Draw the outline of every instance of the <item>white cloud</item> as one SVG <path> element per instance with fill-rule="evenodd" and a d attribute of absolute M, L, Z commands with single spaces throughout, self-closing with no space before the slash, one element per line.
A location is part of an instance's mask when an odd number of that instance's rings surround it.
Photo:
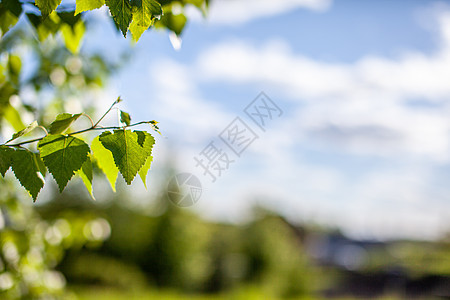
<path fill-rule="evenodd" d="M 303 8 L 321 12 L 326 10 L 331 6 L 332 0 L 280 0 L 276 1 L 270 0 L 217 0 L 212 2 L 208 16 L 208 20 L 213 23 L 231 25 L 239 25 L 243 23 L 249 22 L 255 19 L 280 15 L 298 8 Z"/>
<path fill-rule="evenodd" d="M 189 67 L 174 62 L 169 60 L 163 60 L 156 65 L 152 65 L 150 72 L 151 81 L 155 88 L 157 103 L 152 102 L 149 109 L 161 123 L 172 127 L 165 127 L 168 135 L 173 134 L 177 136 L 183 136 L 183 140 L 192 143 L 194 143 L 216 134 L 229 122 L 232 116 L 227 113 L 223 106 L 206 100 L 200 96 L 196 86 L 196 78 L 197 74 L 193 74 Z"/>
<path fill-rule="evenodd" d="M 197 86 L 197 75 L 190 67 L 168 59 L 162 59 L 148 69 L 149 85 L 148 90 L 152 92 L 152 100 L 145 109 L 154 119 L 158 120 L 163 136 L 158 136 L 154 151 L 154 156 L 160 158 L 153 163 L 152 169 L 164 171 L 164 168 L 176 166 L 180 171 L 193 173 L 197 171 L 193 157 L 203 150 L 208 144 L 212 137 L 217 136 L 235 116 L 227 112 L 223 105 L 202 98 Z"/>
<path fill-rule="evenodd" d="M 292 52 L 284 42 L 271 42 L 260 49 L 241 41 L 219 44 L 199 54 L 199 60 L 191 65 L 184 65 L 168 60 L 162 61 L 159 66 L 152 66 L 151 82 L 157 87 L 155 97 L 159 102 L 151 104 L 152 115 L 164 123 L 165 133 L 181 140 L 191 148 L 181 156 L 182 168 L 188 168 L 194 154 L 198 153 L 210 138 L 217 135 L 236 116 L 227 112 L 224 107 L 202 98 L 198 86 L 206 82 L 242 85 L 255 84 L 291 100 L 287 105 L 292 106 L 273 128 L 262 135 L 217 184 L 206 187 L 198 209 L 211 216 L 239 219 L 251 205 L 248 201 L 252 194 L 269 196 L 271 204 L 290 216 L 319 220 L 324 223 L 343 227 L 347 232 L 357 236 L 435 238 L 448 229 L 448 188 L 436 189 L 434 168 L 444 166 L 450 161 L 450 87 L 448 81 L 450 71 L 450 15 L 442 14 L 439 20 L 441 36 L 440 48 L 435 53 L 427 55 L 411 51 L 395 59 L 371 56 L 352 63 L 326 63 Z M 372 170 L 359 170 L 358 178 L 348 178 L 347 170 L 335 166 L 310 162 L 299 146 L 324 152 L 374 158 L 386 164 Z"/>
<path fill-rule="evenodd" d="M 325 139 L 325 143 L 332 142 L 338 146 L 360 153 L 379 155 L 426 156 L 438 161 L 450 160 L 450 140 L 447 133 L 450 129 L 450 87 L 448 80 L 450 73 L 450 14 L 442 14 L 439 19 L 442 40 L 441 47 L 436 53 L 430 55 L 414 52 L 405 53 L 396 60 L 379 57 L 364 57 L 355 63 L 343 64 L 330 64 L 292 53 L 286 43 L 272 42 L 261 48 L 254 47 L 244 42 L 230 42 L 215 46 L 204 53 L 198 63 L 200 73 L 206 81 L 217 80 L 239 84 L 257 84 L 285 95 L 297 102 L 308 103 L 298 110 L 295 123 L 298 127 L 296 137 L 313 136 L 316 140 Z M 438 105 L 440 109 L 419 109 L 407 103 L 417 101 L 429 106 Z"/>
<path fill-rule="evenodd" d="M 368 93 L 393 97 L 402 100 L 408 97 L 427 98 L 431 100 L 439 100 L 449 95 L 450 87 L 447 80 L 450 76 L 450 31 L 450 16 L 443 15 L 441 19 L 441 29 L 443 46 L 436 54 L 429 56 L 416 52 L 407 53 L 396 60 L 391 60 L 380 57 L 366 57 L 354 64 L 329 64 L 291 53 L 287 45 L 279 42 L 268 43 L 266 47 L 260 48 L 254 47 L 244 42 L 230 42 L 215 46 L 204 54 L 201 59 L 200 64 L 205 77 L 243 83 L 248 82 L 262 82 L 269 86 L 274 86 L 289 93 L 294 97 L 313 100 L 317 98 L 332 97 L 353 98 L 353 95 L 362 96 Z"/>

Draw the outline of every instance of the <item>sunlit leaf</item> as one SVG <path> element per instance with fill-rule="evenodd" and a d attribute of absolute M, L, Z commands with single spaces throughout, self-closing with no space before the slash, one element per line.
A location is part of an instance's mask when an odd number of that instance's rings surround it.
<path fill-rule="evenodd" d="M 44 18 L 31 13 L 26 14 L 28 19 L 35 29 L 38 35 L 38 37 L 40 41 L 44 41 L 49 35 L 53 35 L 57 33 L 60 28 L 60 19 L 57 14 L 54 12 L 49 16 L 45 18 Z"/>
<path fill-rule="evenodd" d="M 144 148 L 146 147 L 145 140 L 146 137 L 143 132 L 126 130 L 115 130 L 114 133 L 109 132 L 105 132 L 100 136 L 100 140 L 103 146 L 108 149 L 112 153 L 115 163 L 126 182 L 129 186 L 138 172 L 146 162 L 147 158 L 151 155 L 151 149 Z"/>
<path fill-rule="evenodd" d="M 122 32 L 122 33 L 125 38 L 130 24 L 132 20 L 132 8 L 131 3 L 127 0 L 105 0 L 106 5 L 109 7 L 112 16 L 116 24 Z"/>
<path fill-rule="evenodd" d="M 80 169 L 87 158 L 90 151 L 89 146 L 82 140 L 74 137 L 57 134 L 58 135 L 50 135 L 44 138 L 39 142 L 38 147 L 42 158 L 50 173 L 51 173 L 58 184 L 60 191 L 62 192 L 67 184 L 74 174 L 74 172 Z"/>
<path fill-rule="evenodd" d="M 132 35 L 132 37 L 135 42 L 139 41 L 139 40 L 142 35 L 147 29 L 147 28 L 140 26 L 137 25 L 137 22 L 135 22 L 134 19 L 130 25 L 129 29 Z"/>
<path fill-rule="evenodd" d="M 87 189 L 92 198 L 95 200 L 95 198 L 93 194 L 92 186 L 93 176 L 93 171 L 91 159 L 89 156 L 83 164 L 80 170 L 77 172 L 81 178 Z"/>
<path fill-rule="evenodd" d="M 163 14 L 162 9 L 160 4 L 154 0 L 137 0 L 139 1 L 134 1 L 135 5 L 133 7 L 133 19 L 136 23 L 136 25 L 147 28 L 152 24 L 154 18 L 158 18 Z"/>
<path fill-rule="evenodd" d="M 105 0 L 76 0 L 76 8 L 75 15 L 76 15 L 82 12 L 91 10 L 99 8 L 105 4 Z"/>
<path fill-rule="evenodd" d="M 112 153 L 103 146 L 98 137 L 96 137 L 91 144 L 91 148 L 94 156 L 97 161 L 97 164 L 106 176 L 110 184 L 113 191 L 115 192 L 116 190 L 115 186 L 119 171 L 120 170 L 116 167 Z"/>
<path fill-rule="evenodd" d="M 21 60 L 19 56 L 13 55 L 9 55 L 8 58 L 8 63 L 9 75 L 10 81 L 14 83 L 16 86 L 19 85 L 20 79 L 21 64 Z"/>
<path fill-rule="evenodd" d="M 40 173 L 45 177 L 47 173 L 47 169 L 43 161 L 40 156 L 40 153 L 34 153 L 35 157 L 36 155 L 36 160 Z"/>
<path fill-rule="evenodd" d="M 6 34 L 17 22 L 19 18 L 2 4 L 4 3 L 0 3 L 0 26 L 1 34 L 2 36 Z"/>
<path fill-rule="evenodd" d="M 131 118 L 129 114 L 127 112 L 121 111 L 120 112 L 120 121 L 128 126 L 129 126 L 131 122 Z"/>
<path fill-rule="evenodd" d="M 150 169 L 153 158 L 150 153 L 143 167 L 138 172 L 141 179 L 145 187 L 146 189 L 147 187 L 146 180 L 148 172 Z M 149 148 L 151 153 L 153 146 L 155 142 L 154 137 L 147 133 L 145 133 L 146 139 L 145 137 L 144 147 L 147 152 Z"/>
<path fill-rule="evenodd" d="M 57 134 L 62 133 L 68 129 L 72 124 L 75 121 L 83 114 L 76 114 L 62 113 L 64 114 L 59 114 L 54 121 L 50 124 L 49 129 L 49 133 L 52 134 Z"/>
<path fill-rule="evenodd" d="M 10 140 L 10 141 L 14 140 L 32 131 L 37 127 L 39 126 L 37 122 L 38 121 L 35 121 L 33 122 L 25 128 L 16 133 L 15 132 Z"/>
<path fill-rule="evenodd" d="M 43 17 L 46 17 L 56 9 L 61 2 L 61 0 L 36 0 L 35 2 L 36 4 L 39 8 L 41 12 Z"/>
<path fill-rule="evenodd" d="M 11 148 L 6 146 L 0 146 L 0 173 L 3 177 L 10 167 L 12 163 L 12 158 L 14 151 L 15 150 Z"/>
<path fill-rule="evenodd" d="M 187 17 L 183 14 L 178 14 L 176 15 L 170 12 L 166 12 L 163 16 L 160 21 L 160 22 L 155 23 L 160 25 L 161 26 L 162 25 L 167 28 L 173 32 L 178 36 L 180 36 L 187 22 Z"/>
<path fill-rule="evenodd" d="M 57 16 L 60 18 L 61 22 L 68 25 L 73 28 L 78 22 L 82 22 L 82 20 L 81 15 L 75 15 L 75 11 L 63 11 L 61 12 L 57 12 Z"/>
<path fill-rule="evenodd" d="M 14 152 L 12 159 L 12 168 L 15 175 L 21 184 L 29 193 L 32 197 L 34 202 L 36 201 L 37 195 L 44 185 L 44 179 L 40 171 L 39 166 L 37 162 L 37 157 L 31 152 L 25 149 L 19 149 Z"/>
<path fill-rule="evenodd" d="M 4 117 L 13 128 L 14 130 L 18 131 L 22 130 L 25 126 L 25 125 L 22 121 L 19 113 L 13 106 L 9 105 L 4 109 Z"/>
<path fill-rule="evenodd" d="M 81 15 L 75 15 L 73 11 L 69 12 L 63 12 L 57 13 L 62 22 L 60 29 L 62 33 L 65 45 L 68 50 L 74 54 L 77 54 L 79 51 L 81 46 L 85 31 L 85 25 L 82 19 L 81 20 Z"/>

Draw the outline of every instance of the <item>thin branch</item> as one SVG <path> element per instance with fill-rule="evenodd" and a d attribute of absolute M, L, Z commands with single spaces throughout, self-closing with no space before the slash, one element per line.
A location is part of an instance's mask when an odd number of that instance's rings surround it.
<path fill-rule="evenodd" d="M 117 126 L 103 127 L 99 127 L 89 128 L 74 132 L 67 134 L 69 136 L 75 135 L 83 133 L 94 130 L 114 130 L 123 129 L 140 125 L 151 123 L 148 121 L 143 121 L 136 123 L 121 127 Z"/>
<path fill-rule="evenodd" d="M 40 125 L 36 128 L 38 128 L 42 129 L 45 133 L 45 137 L 46 136 L 48 135 L 48 131 L 47 130 L 44 126 Z"/>
<path fill-rule="evenodd" d="M 82 113 L 82 116 L 84 116 L 88 118 L 91 123 L 92 128 L 94 128 L 94 126 L 95 128 L 94 123 L 92 119 L 88 114 Z"/>
<path fill-rule="evenodd" d="M 15 147 L 19 147 L 25 144 L 27 144 L 42 140 L 42 139 L 46 137 L 41 137 L 39 138 L 38 138 L 22 142 L 19 143 L 6 145 L 4 143 L 4 146 Z"/>
<path fill-rule="evenodd" d="M 104 118 L 113 108 L 114 106 L 122 101 L 120 97 L 118 98 L 103 115 L 94 125 L 94 123 L 91 117 L 83 113 L 82 115 L 86 116 L 90 121 L 92 125 L 91 127 L 81 130 L 77 131 L 67 134 L 67 136 L 71 136 L 91 131 L 98 130 L 115 130 L 124 129 L 144 124 L 149 124 L 153 128 L 155 121 L 143 121 L 139 122 L 129 125 L 121 127 L 117 126 L 103 127 L 98 125 Z M 42 126 L 35 127 L 42 129 L 45 133 L 45 137 L 36 138 L 31 140 L 25 141 L 18 143 L 6 145 L 9 141 L 3 144 L 4 146 L 15 147 L 19 147 L 23 145 L 28 144 L 39 141 L 48 136 L 47 130 Z"/>
<path fill-rule="evenodd" d="M 120 97 L 118 97 L 118 98 L 110 107 L 103 115 L 92 127 L 93 128 L 97 127 L 97 126 L 104 118 L 112 109 L 114 106 L 122 101 Z"/>
<path fill-rule="evenodd" d="M 120 127 L 115 126 L 105 127 L 99 127 L 89 128 L 81 130 L 67 134 L 67 136 L 71 136 L 91 131 L 100 130 L 114 130 L 125 129 L 131 127 L 133 127 L 144 124 L 148 124 L 151 122 L 147 121 L 140 121 L 142 122 L 135 123 L 128 126 Z M 46 136 L 26 141 L 14 144 L 7 145 L 3 144 L 6 146 L 13 147 L 18 147 L 27 144 L 42 140 Z"/>
<path fill-rule="evenodd" d="M 40 138 L 41 139 L 47 136 L 48 134 L 48 132 L 45 127 L 44 127 L 40 125 L 36 127 L 32 130 L 32 131 L 37 128 L 39 128 L 45 132 L 45 136 Z M 5 145 L 12 141 L 17 139 L 21 137 L 19 136 L 14 138 L 13 138 L 4 143 L 3 145 L 10 146 L 14 146 L 20 144 L 20 143 L 8 145 Z"/>

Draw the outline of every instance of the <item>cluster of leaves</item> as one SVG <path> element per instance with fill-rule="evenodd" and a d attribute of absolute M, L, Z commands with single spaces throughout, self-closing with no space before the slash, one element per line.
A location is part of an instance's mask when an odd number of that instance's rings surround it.
<path fill-rule="evenodd" d="M 0 129 L 12 127 L 12 130 L 19 131 L 25 127 L 24 120 L 36 119 L 41 124 L 49 125 L 57 114 L 71 109 L 68 98 L 81 103 L 84 113 L 95 114 L 95 101 L 96 94 L 104 85 L 109 75 L 127 60 L 121 57 L 120 63 L 107 62 L 100 54 L 87 54 L 80 56 L 74 56 L 60 43 L 54 43 L 54 40 L 42 47 L 38 41 L 34 40 L 30 34 L 17 29 L 14 34 L 0 41 L 0 50 L 5 49 L 0 58 Z M 19 50 L 26 47 L 33 55 L 34 68 L 32 72 L 23 73 L 23 64 L 27 55 Z M 34 92 L 26 94 L 22 92 L 27 90 Z"/>
<path fill-rule="evenodd" d="M 19 85 L 19 77 L 21 66 L 21 62 L 20 58 L 16 55 L 10 54 L 12 55 L 5 56 L 6 60 L 4 64 L 0 64 L 0 121 L 2 118 L 6 118 L 12 126 L 18 129 L 24 126 L 18 121 L 14 121 L 21 118 L 15 118 L 19 113 L 10 105 L 9 100 L 12 95 L 16 95 L 18 93 Z"/>
<path fill-rule="evenodd" d="M 85 26 L 80 13 L 100 8 L 105 5 L 108 7 L 115 25 L 122 33 L 125 38 L 129 30 L 134 40 L 138 41 L 143 33 L 152 26 L 169 29 L 179 37 L 188 20 L 183 13 L 185 5 L 193 5 L 205 13 L 210 0 L 76 0 L 75 11 L 61 5 L 61 0 L 41 0 L 20 2 L 19 0 L 7 0 L 0 3 L 0 29 L 3 35 L 15 25 L 25 10 L 26 5 L 31 6 L 31 12 L 26 13 L 28 20 L 36 29 L 39 39 L 43 40 L 50 34 L 61 32 L 66 43 L 67 48 L 74 53 L 78 52 L 85 30 Z M 41 11 L 36 15 L 36 7 Z"/>
<path fill-rule="evenodd" d="M 121 122 L 125 125 L 120 127 L 102 127 L 98 125 L 102 120 L 121 99 L 119 97 L 104 115 L 95 124 L 87 114 L 71 114 L 65 113 L 58 115 L 48 128 L 41 126 L 35 121 L 20 131 L 13 134 L 12 138 L 0 146 L 0 174 L 4 177 L 6 172 L 11 168 L 17 178 L 35 202 L 38 194 L 44 185 L 44 177 L 49 171 L 57 183 L 61 193 L 76 173 L 81 177 L 92 196 L 93 162 L 104 172 L 114 190 L 119 171 L 129 186 L 138 173 L 146 185 L 146 176 L 150 168 L 152 160 L 152 149 L 155 142 L 153 136 L 145 131 L 132 131 L 127 128 L 142 124 L 148 124 L 159 133 L 156 121 L 147 121 L 131 124 L 131 119 L 128 113 L 121 111 Z M 65 133 L 73 123 L 83 115 L 91 121 L 92 126 L 86 129 L 81 130 L 66 134 Z M 81 138 L 74 136 L 94 130 L 103 130 L 102 134 L 92 141 L 91 147 Z M 11 143 L 39 128 L 44 132 L 45 136 L 15 143 Z M 31 151 L 22 145 L 38 142 L 36 152 Z"/>

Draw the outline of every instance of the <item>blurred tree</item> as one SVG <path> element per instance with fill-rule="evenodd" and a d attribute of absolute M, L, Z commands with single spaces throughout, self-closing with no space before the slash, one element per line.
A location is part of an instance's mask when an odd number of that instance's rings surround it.
<path fill-rule="evenodd" d="M 2 134 L 4 136 L 24 128 L 25 121 L 36 119 L 42 124 L 48 124 L 55 114 L 64 111 L 76 103 L 86 111 L 94 111 L 92 100 L 102 87 L 106 77 L 117 68 L 98 55 L 73 56 L 63 45 L 61 40 L 50 38 L 40 43 L 34 37 L 32 31 L 27 30 L 26 23 L 2 38 L 0 45 L 2 52 L 0 56 L 0 115 Z M 93 238 L 89 233 L 89 227 L 97 220 L 90 217 L 55 218 L 52 222 L 42 220 L 29 203 L 29 198 L 18 188 L 18 184 L 10 172 L 0 183 L 0 209 L 2 213 L 0 231 L 0 294 L 2 298 L 26 298 L 35 299 L 63 294 L 65 283 L 64 277 L 53 269 L 62 257 L 64 249 L 103 240 L 104 237 Z M 28 68 L 27 63 L 34 64 L 32 71 L 23 73 L 23 69 Z M 85 99 L 81 101 L 75 99 Z"/>
<path fill-rule="evenodd" d="M 258 212 L 256 219 L 247 226 L 243 232 L 244 238 L 244 251 L 248 257 L 248 268 L 245 278 L 249 283 L 257 284 L 266 288 L 268 294 L 272 293 L 276 296 L 287 297 L 293 297 L 302 296 L 306 294 L 310 291 L 311 281 L 313 277 L 313 273 L 310 267 L 302 244 L 299 237 L 288 222 L 280 216 L 264 209 L 257 208 Z"/>
<path fill-rule="evenodd" d="M 287 298 L 300 298 L 310 295 L 316 271 L 309 264 L 304 247 L 290 224 L 277 214 L 265 211 L 258 217 L 244 225 L 225 224 L 206 222 L 188 211 L 168 205 L 162 214 L 157 216 L 145 215 L 142 210 L 131 207 L 126 208 L 123 204 L 125 195 L 118 196 L 110 205 L 93 206 L 88 202 L 80 203 L 77 208 L 66 206 L 64 215 L 71 214 L 80 214 L 84 211 L 95 211 L 98 216 L 106 216 L 111 226 L 111 236 L 97 252 L 81 249 L 72 251 L 63 263 L 63 270 L 68 277 L 78 283 L 94 283 L 101 286 L 111 286 L 128 290 L 139 290 L 144 284 L 143 277 L 147 278 L 148 283 L 158 289 L 173 289 L 191 293 L 203 292 L 217 294 L 235 292 L 245 295 L 254 288 L 258 296 L 262 294 L 272 299 Z M 55 218 L 55 205 L 46 205 L 46 215 Z M 109 264 L 107 273 L 99 271 L 106 268 Z M 66 204 L 72 203 L 71 199 L 66 199 Z M 167 201 L 160 199 L 156 201 Z"/>
<path fill-rule="evenodd" d="M 14 131 L 13 140 L 27 134 L 32 138 L 41 139 L 33 130 L 39 127 L 44 131 L 58 114 L 75 109 L 86 114 L 96 113 L 96 100 L 108 76 L 126 61 L 124 56 L 120 64 L 108 62 L 103 56 L 81 51 L 84 34 L 89 28 L 89 19 L 82 17 L 82 12 L 98 8 L 106 4 L 111 12 L 112 19 L 124 36 L 130 30 L 134 40 L 138 40 L 144 31 L 155 25 L 160 28 L 166 28 L 179 37 L 187 20 L 182 13 L 185 5 L 193 5 L 205 11 L 208 1 L 204 0 L 168 1 L 159 2 L 154 0 L 136 1 L 97 0 L 93 1 L 77 0 L 75 4 L 69 0 L 60 5 L 61 1 L 39 0 L 34 1 L 2 0 L 0 6 L 0 137 L 2 144 L 0 151 L 0 174 L 6 178 L 0 180 L 0 299 L 50 299 L 64 295 L 65 278 L 54 269 L 66 249 L 85 245 L 98 246 L 109 236 L 109 225 L 107 221 L 93 214 L 59 216 L 51 221 L 43 221 L 29 204 L 28 197 L 18 187 L 18 182 L 11 172 L 5 174 L 12 163 L 15 176 L 35 200 L 43 185 L 47 167 L 54 177 L 58 178 L 57 172 L 51 169 L 47 161 L 42 161 L 36 150 L 36 144 L 23 142 L 4 146 Z M 56 133 L 63 132 L 79 115 L 63 115 L 49 128 Z M 78 172 L 88 187 L 93 175 L 86 171 L 84 167 Z M 122 113 L 122 121 L 128 125 L 126 115 Z M 10 158 L 10 148 L 15 153 L 14 160 Z M 74 173 L 70 172 L 69 181 Z M 80 167 L 73 167 L 75 172 Z"/>

